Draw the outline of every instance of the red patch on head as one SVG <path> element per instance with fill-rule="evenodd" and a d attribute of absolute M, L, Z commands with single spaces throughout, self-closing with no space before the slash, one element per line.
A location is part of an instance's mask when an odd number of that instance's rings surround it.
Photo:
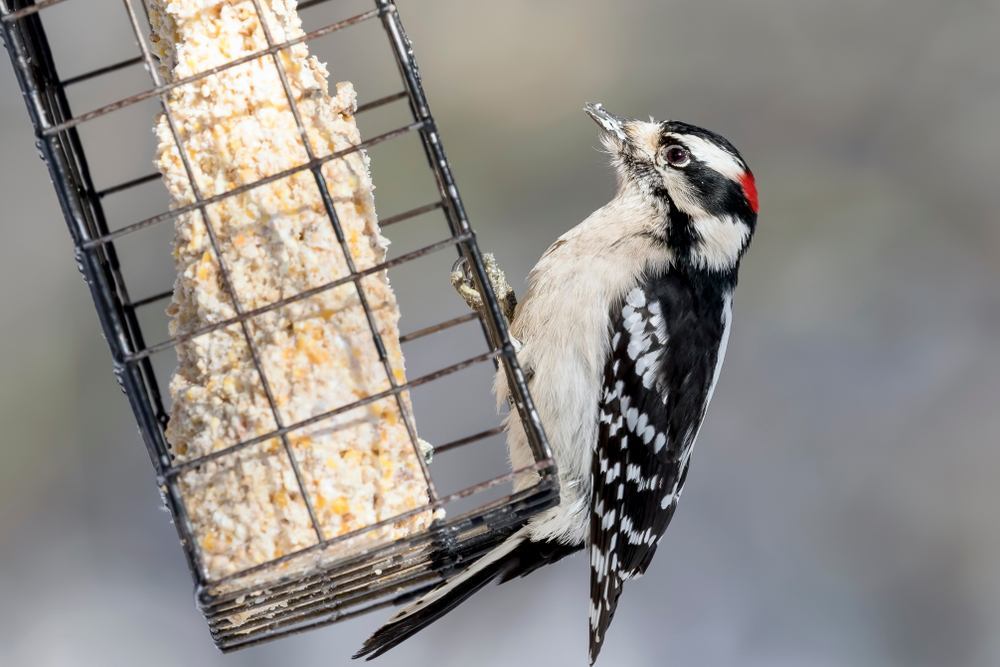
<path fill-rule="evenodd" d="M 755 214 L 758 212 L 758 195 L 754 177 L 750 171 L 746 171 L 741 175 L 740 180 L 745 195 L 750 207 Z"/>

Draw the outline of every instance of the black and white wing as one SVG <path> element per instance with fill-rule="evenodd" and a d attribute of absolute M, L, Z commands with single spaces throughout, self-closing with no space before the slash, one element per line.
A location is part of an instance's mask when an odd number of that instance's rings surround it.
<path fill-rule="evenodd" d="M 606 365 L 601 401 L 599 432 L 592 461 L 591 568 L 590 658 L 592 664 L 599 653 L 625 580 L 639 576 L 646 570 L 674 512 L 686 476 L 691 450 L 707 408 L 725 351 L 730 319 L 731 290 L 700 290 L 678 273 L 670 272 L 630 291 L 620 312 L 612 316 L 612 349 Z"/>

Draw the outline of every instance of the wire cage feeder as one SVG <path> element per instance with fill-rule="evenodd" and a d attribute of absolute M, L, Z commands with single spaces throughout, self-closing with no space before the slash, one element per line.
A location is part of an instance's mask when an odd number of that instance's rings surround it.
<path fill-rule="evenodd" d="M 439 582 L 498 543 L 534 514 L 558 502 L 555 467 L 465 211 L 424 93 L 413 53 L 394 3 L 376 0 L 370 9 L 311 27 L 299 38 L 277 44 L 267 33 L 268 48 L 186 79 L 165 82 L 159 77 L 148 40 L 148 9 L 145 0 L 124 0 L 114 7 L 132 53 L 61 80 L 58 71 L 78 68 L 72 48 L 49 40 L 45 31 L 66 20 L 59 7 L 93 11 L 91 0 L 0 0 L 0 28 L 35 129 L 37 146 L 46 163 L 73 240 L 78 266 L 88 285 L 113 358 L 114 372 L 130 403 L 194 579 L 197 599 L 217 647 L 230 651 L 327 624 L 408 599 Z M 469 312 L 454 294 L 450 294 L 451 317 L 432 309 L 435 319 L 399 337 L 411 365 L 429 366 L 407 381 L 398 383 L 390 370 L 377 328 L 370 328 L 391 388 L 297 423 L 277 424 L 277 430 L 181 464 L 174 460 L 166 436 L 169 394 L 164 388 L 176 361 L 173 351 L 176 345 L 226 326 L 241 325 L 249 319 L 328 289 L 353 283 L 371 326 L 374 321 L 360 286 L 363 277 L 388 269 L 390 278 L 408 264 L 417 264 L 447 285 L 449 247 L 466 259 L 485 306 L 481 314 Z M 349 263 L 350 275 L 256 310 L 242 311 L 231 293 L 237 315 L 229 320 L 170 338 L 162 311 L 173 292 L 167 284 L 150 290 L 141 266 L 153 242 L 141 236 L 152 229 L 171 229 L 174 218 L 196 210 L 208 224 L 207 205 L 309 169 L 327 201 L 331 198 L 319 171 L 326 162 L 360 150 L 419 137 L 421 166 L 396 174 L 379 172 L 379 157 L 372 158 L 378 202 L 406 200 L 392 195 L 414 179 L 417 170 L 432 176 L 436 197 L 379 220 L 382 228 L 403 222 L 388 235 L 404 237 L 417 246 L 366 270 L 355 270 L 332 204 L 325 208 Z M 158 187 L 157 196 L 140 195 L 139 200 L 163 202 L 166 194 L 156 172 L 123 179 L 98 175 L 95 166 L 128 141 L 147 147 L 153 115 L 143 110 L 134 128 L 144 135 L 129 136 L 130 123 L 116 121 L 109 140 L 87 140 L 87 127 L 132 109 L 163 111 L 173 121 L 167 95 L 175 88 L 253 59 L 272 59 L 294 114 L 296 102 L 283 75 L 280 51 L 299 43 L 344 36 L 366 24 L 382 26 L 354 39 L 371 47 L 380 31 L 388 40 L 388 60 L 397 91 L 359 105 L 356 116 L 366 140 L 351 148 L 318 158 L 308 149 L 308 162 L 209 198 L 198 195 L 192 204 L 122 221 L 115 199 Z M 288 442 L 290 433 L 360 406 L 410 393 L 416 415 L 448 411 L 430 403 L 450 400 L 435 393 L 421 399 L 420 389 L 484 366 L 491 377 L 494 364 L 507 374 L 513 407 L 527 434 L 536 461 L 531 467 L 465 483 L 448 482 L 455 490 L 441 492 L 433 474 L 449 452 L 484 440 L 503 451 L 502 425 L 457 434 L 435 448 L 436 459 L 429 465 L 418 455 L 428 488 L 429 504 L 339 537 L 324 537 Z M 319 541 L 311 547 L 211 581 L 178 486 L 179 474 L 271 437 L 284 443 L 273 456 L 288 456 Z M 430 508 L 448 511 L 420 532 L 270 582 L 264 587 L 233 588 L 245 575 L 322 550 Z M 108 97 L 114 77 L 128 73 L 145 81 L 140 92 Z M 380 133 L 368 133 L 368 117 L 392 109 L 405 120 Z M 452 360 L 456 331 L 466 343 L 474 337 L 486 351 Z M 297 8 L 343 11 L 345 1 L 303 0 Z M 86 88 L 90 111 L 74 114 L 72 92 Z M 539 483 L 515 493 L 511 482 L 524 474 L 537 474 Z M 426 243 L 433 216 L 448 235 Z M 102 35 L 92 34 L 74 48 L 96 46 Z M 264 369 L 255 357 L 256 368 L 266 388 Z M 418 452 L 414 429 L 408 424 L 411 443 Z M 244 337 L 252 351 L 253 342 L 243 327 Z M 260 0 L 253 0 L 260 17 Z"/>

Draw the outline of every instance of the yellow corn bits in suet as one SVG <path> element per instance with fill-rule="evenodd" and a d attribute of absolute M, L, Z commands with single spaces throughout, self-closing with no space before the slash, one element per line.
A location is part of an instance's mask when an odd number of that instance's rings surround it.
<path fill-rule="evenodd" d="M 283 425 L 287 426 L 391 388 L 354 283 L 348 283 L 251 319 L 246 323 Z M 170 91 L 169 105 L 201 198 L 210 198 L 309 161 L 272 57 L 267 55 Z M 258 309 L 350 274 L 312 171 L 306 170 L 207 206 L 208 218 L 242 311 Z M 428 503 L 427 487 L 397 401 L 393 396 L 287 434 L 325 538 L 337 537 Z M 178 481 L 210 581 L 315 545 L 317 537 L 282 440 L 275 437 L 185 472 Z M 178 345 L 179 367 L 170 384 L 172 405 L 167 437 L 179 464 L 271 432 L 278 426 L 239 323 Z M 166 81 L 182 79 L 268 47 L 252 0 L 149 0 L 152 40 Z M 237 316 L 200 211 L 177 217 L 173 252 L 178 276 L 169 310 L 171 335 L 180 335 Z M 319 158 L 361 142 L 353 115 L 357 104 L 351 83 L 338 83 L 335 96 L 329 96 L 326 70 L 302 43 L 281 51 L 280 57 L 312 148 Z M 358 271 L 385 261 L 387 243 L 377 225 L 366 153 L 359 151 L 326 163 L 321 170 Z M 242 582 L 249 586 L 313 568 L 332 558 L 425 528 L 433 517 L 427 511 L 309 557 L 308 563 L 292 560 Z M 364 278 L 362 284 L 396 378 L 405 379 L 397 324 L 400 312 L 384 271 Z M 177 208 L 195 201 L 168 119 L 161 114 L 155 126 L 158 148 L 155 162 Z M 272 37 L 278 44 L 303 35 L 294 0 L 260 0 Z"/>

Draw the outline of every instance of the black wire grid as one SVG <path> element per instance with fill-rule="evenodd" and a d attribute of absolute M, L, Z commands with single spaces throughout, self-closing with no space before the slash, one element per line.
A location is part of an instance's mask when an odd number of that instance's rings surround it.
<path fill-rule="evenodd" d="M 373 9 L 283 43 L 275 43 L 265 20 L 260 20 L 269 48 L 189 78 L 168 83 L 161 79 L 146 39 L 147 32 L 130 0 L 122 2 L 142 54 L 61 81 L 43 28 L 41 11 L 66 0 L 0 0 L 0 27 L 35 129 L 37 145 L 50 173 L 74 243 L 78 266 L 89 286 L 113 359 L 115 376 L 129 399 L 195 581 L 197 598 L 217 645 L 225 652 L 324 625 L 404 600 L 434 585 L 505 538 L 530 516 L 558 502 L 555 466 L 465 212 L 421 85 L 412 49 L 393 3 L 375 0 Z M 358 107 L 358 114 L 400 100 L 408 100 L 413 122 L 333 154 L 317 157 L 302 130 L 308 162 L 213 197 L 200 196 L 184 149 L 179 150 L 196 202 L 110 231 L 102 206 L 103 198 L 160 178 L 154 173 L 96 191 L 77 129 L 84 123 L 150 98 L 159 98 L 178 146 L 183 145 L 167 102 L 170 90 L 257 58 L 272 58 L 300 131 L 301 120 L 278 53 L 283 49 L 371 20 L 380 20 L 397 63 L 404 90 Z M 287 437 L 290 432 L 389 396 L 397 400 L 426 479 L 431 503 L 340 537 L 325 539 Z M 251 318 L 349 282 L 355 285 L 392 388 L 295 424 L 283 424 L 246 326 Z M 331 223 L 347 259 L 351 275 L 251 312 L 240 309 L 205 208 L 223 199 L 307 169 L 313 173 Z M 270 438 L 280 438 L 320 542 L 303 550 L 214 581 L 209 580 L 177 486 L 178 476 L 185 471 Z M 415 430 L 402 401 L 402 392 L 489 360 L 499 364 L 507 375 L 514 405 L 525 428 L 536 461 L 533 465 L 441 497 L 416 444 Z M 232 325 L 241 326 L 278 429 L 181 465 L 174 465 L 163 430 L 169 420 L 150 358 L 198 336 Z M 466 258 L 486 307 L 484 315 L 471 313 L 401 336 L 403 343 L 479 318 L 491 351 L 399 384 L 394 377 L 361 286 L 361 278 L 406 263 L 452 245 Z M 382 227 L 438 209 L 442 210 L 451 236 L 362 271 L 356 271 L 321 170 L 324 163 L 412 132 L 418 133 L 438 190 L 439 200 L 380 221 Z M 120 238 L 197 210 L 205 223 L 222 279 L 237 313 L 232 319 L 147 346 L 137 311 L 171 297 L 172 289 L 135 301 L 129 299 L 115 244 Z M 539 473 L 541 483 L 457 516 L 435 521 L 428 530 L 385 546 L 339 560 L 321 570 L 280 580 L 263 590 L 229 590 L 242 577 L 325 548 L 396 521 L 470 497 L 529 473 Z M 64 87 L 144 63 L 154 87 L 74 117 Z M 498 426 L 436 447 L 438 454 L 500 433 Z M 250 620 L 237 627 L 228 619 L 245 612 Z M 305 0 L 300 9 L 326 1 Z M 262 14 L 260 0 L 253 0 L 259 18 Z"/>

